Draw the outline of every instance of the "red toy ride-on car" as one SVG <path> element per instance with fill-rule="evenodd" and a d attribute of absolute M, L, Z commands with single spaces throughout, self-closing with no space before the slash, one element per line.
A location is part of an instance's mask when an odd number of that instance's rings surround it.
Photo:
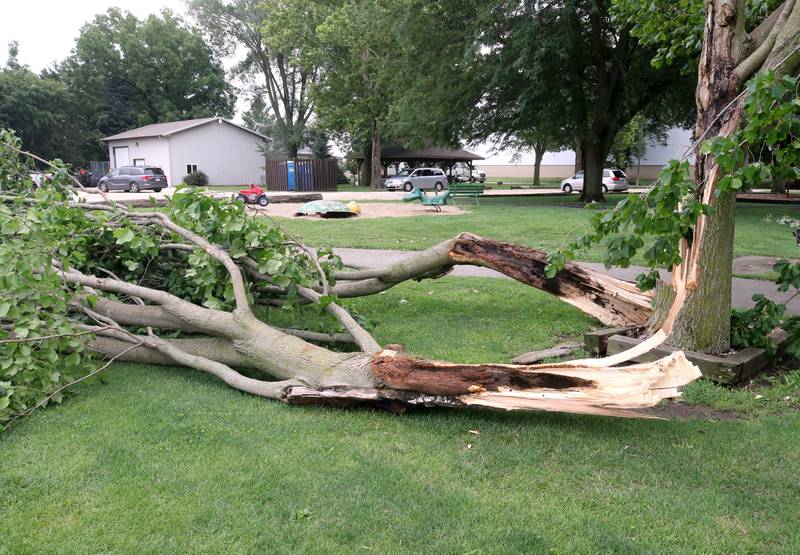
<path fill-rule="evenodd" d="M 257 204 L 263 207 L 267 206 L 269 203 L 269 198 L 264 193 L 263 189 L 254 184 L 250 184 L 249 189 L 241 190 L 235 197 L 236 200 L 244 202 L 246 204 Z"/>

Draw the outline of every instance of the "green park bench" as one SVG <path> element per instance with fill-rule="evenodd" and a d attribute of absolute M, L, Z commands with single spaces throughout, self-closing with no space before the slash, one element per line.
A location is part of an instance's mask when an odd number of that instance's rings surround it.
<path fill-rule="evenodd" d="M 478 183 L 453 183 L 449 185 L 448 190 L 450 193 L 450 198 L 461 197 L 473 197 L 475 204 L 479 204 L 478 198 L 485 192 L 485 185 Z M 453 204 L 455 204 L 455 200 L 453 200 Z"/>

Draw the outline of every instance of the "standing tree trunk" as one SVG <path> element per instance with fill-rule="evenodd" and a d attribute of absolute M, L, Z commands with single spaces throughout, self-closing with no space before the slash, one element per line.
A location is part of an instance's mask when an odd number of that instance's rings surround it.
<path fill-rule="evenodd" d="M 576 174 L 584 169 L 585 165 L 584 161 L 583 142 L 581 139 L 577 139 L 575 145 L 575 156 L 574 173 Z"/>
<path fill-rule="evenodd" d="M 371 141 L 371 161 L 370 159 L 371 172 L 370 187 L 374 190 L 381 190 L 383 183 L 382 179 L 383 173 L 383 169 L 381 157 L 381 140 L 380 133 L 375 122 L 373 122 Z"/>
<path fill-rule="evenodd" d="M 363 151 L 364 158 L 360 163 L 360 180 L 359 185 L 363 187 L 369 187 L 372 180 L 372 147 L 371 142 L 366 144 Z"/>
<path fill-rule="evenodd" d="M 586 202 L 600 202 L 604 201 L 602 186 L 602 181 L 607 151 L 601 142 L 583 142 L 586 163 L 584 171 L 583 189 L 581 195 L 581 201 Z"/>
<path fill-rule="evenodd" d="M 546 151 L 546 145 L 541 142 L 537 142 L 534 146 L 534 150 L 535 158 L 534 165 L 533 186 L 538 188 L 541 184 L 540 177 L 540 172 L 542 159 Z"/>

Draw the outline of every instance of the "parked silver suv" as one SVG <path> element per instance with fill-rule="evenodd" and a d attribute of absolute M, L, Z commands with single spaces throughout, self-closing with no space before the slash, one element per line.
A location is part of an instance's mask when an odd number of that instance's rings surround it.
<path fill-rule="evenodd" d="M 616 169 L 604 169 L 602 180 L 602 192 L 605 193 L 611 191 L 624 191 L 628 190 L 628 182 L 626 174 L 622 170 Z M 561 181 L 561 188 L 564 193 L 570 193 L 583 190 L 584 174 L 583 170 L 572 176 Z"/>
<path fill-rule="evenodd" d="M 106 192 L 113 190 L 119 190 L 131 192 L 136 192 L 149 189 L 155 192 L 159 192 L 168 186 L 167 178 L 162 169 L 158 167 L 150 166 L 123 166 L 112 171 L 107 175 L 100 179 L 98 187 L 101 191 Z"/>
<path fill-rule="evenodd" d="M 401 189 L 408 192 L 416 188 L 421 190 L 432 189 L 438 192 L 442 191 L 447 183 L 447 177 L 441 168 L 417 168 L 415 169 L 406 169 L 393 176 L 387 178 L 384 185 L 386 189 L 392 190 Z"/>

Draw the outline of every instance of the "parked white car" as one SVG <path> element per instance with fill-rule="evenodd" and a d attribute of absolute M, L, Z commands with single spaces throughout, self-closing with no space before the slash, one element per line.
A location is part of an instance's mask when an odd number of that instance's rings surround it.
<path fill-rule="evenodd" d="M 443 170 L 436 168 L 418 168 L 414 169 L 404 169 L 397 174 L 386 179 L 384 186 L 386 189 L 393 190 L 401 189 L 408 192 L 412 191 L 415 188 L 422 190 L 428 190 L 432 189 L 438 192 L 442 191 L 447 183 L 447 178 Z"/>
<path fill-rule="evenodd" d="M 453 176 L 456 181 L 460 182 L 464 182 L 468 181 L 473 183 L 476 182 L 484 183 L 486 180 L 486 173 L 478 168 L 473 168 L 471 172 L 468 167 L 462 166 L 456 166 L 453 170 Z"/>
<path fill-rule="evenodd" d="M 622 170 L 616 169 L 603 169 L 602 188 L 603 193 L 611 191 L 624 191 L 628 189 L 628 182 L 626 174 Z M 566 193 L 570 193 L 574 191 L 583 191 L 584 171 L 581 171 L 573 176 L 562 180 L 561 187 L 562 191 Z"/>

